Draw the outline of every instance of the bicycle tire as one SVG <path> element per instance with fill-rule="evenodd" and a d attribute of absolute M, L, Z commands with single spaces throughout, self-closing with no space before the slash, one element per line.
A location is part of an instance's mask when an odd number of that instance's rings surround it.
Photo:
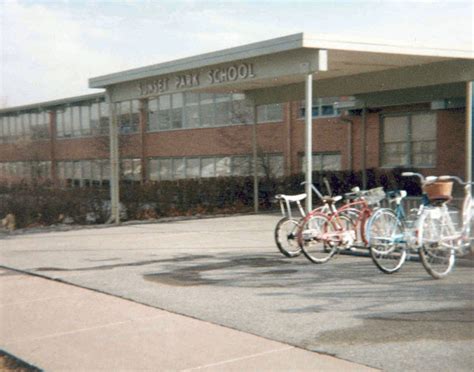
<path fill-rule="evenodd" d="M 419 223 L 419 231 L 420 239 L 419 254 L 422 264 L 427 272 L 435 279 L 441 279 L 447 276 L 453 269 L 455 262 L 455 248 L 445 246 L 447 233 L 442 219 L 444 214 L 441 212 L 439 217 L 434 214 L 435 209 L 432 208 L 425 211 L 421 217 Z"/>
<path fill-rule="evenodd" d="M 287 257 L 292 258 L 301 255 L 302 251 L 298 243 L 297 238 L 297 233 L 299 225 L 297 220 L 286 217 L 280 219 L 275 228 L 274 235 L 275 241 L 278 248 L 281 253 Z"/>
<path fill-rule="evenodd" d="M 324 236 L 335 230 L 334 226 L 328 218 L 327 216 L 320 214 L 313 214 L 315 215 L 310 215 L 303 219 L 298 230 L 298 241 L 303 253 L 308 260 L 314 263 L 319 264 L 325 263 L 333 257 L 337 250 L 337 245 L 329 241 Z"/>
<path fill-rule="evenodd" d="M 403 223 L 390 208 L 381 208 L 376 211 L 369 219 L 367 223 L 366 236 L 369 245 L 369 249 L 372 260 L 379 270 L 387 274 L 391 274 L 400 270 L 406 260 L 407 254 L 407 243 L 405 237 L 405 229 Z"/>

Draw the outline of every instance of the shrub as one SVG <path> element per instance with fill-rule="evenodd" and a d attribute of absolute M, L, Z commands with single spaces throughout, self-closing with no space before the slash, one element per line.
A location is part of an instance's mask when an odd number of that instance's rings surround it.
<path fill-rule="evenodd" d="M 160 217 L 217 213 L 229 213 L 248 212 L 253 210 L 253 177 L 224 177 L 204 179 L 188 179 L 173 181 L 149 182 L 144 184 L 125 182 L 121 183 L 120 192 L 120 199 L 127 212 L 128 219 L 144 219 Z M 17 226 L 22 227 L 34 225 L 47 225 L 61 222 L 61 217 L 69 217 L 76 223 L 85 223 L 89 222 L 104 223 L 110 216 L 109 190 L 104 188 L 76 188 L 58 189 L 46 184 L 40 185 L 30 185 L 21 183 L 16 185 L 0 184 L 0 217 L 10 213 L 15 214 Z M 303 182 L 305 178 L 303 174 L 296 174 L 287 177 L 275 178 L 264 177 L 259 179 L 259 205 L 262 210 L 268 210 L 275 207 L 274 196 L 279 193 L 295 194 L 304 192 Z M 371 169 L 367 171 L 368 188 L 382 186 L 386 189 L 404 188 L 411 195 L 419 195 L 421 190 L 416 179 L 401 177 L 402 168 L 393 170 Z M 328 180 L 334 195 L 343 194 L 355 186 L 361 186 L 362 175 L 360 171 L 326 171 L 313 173 L 313 183 L 323 194 L 327 194 L 324 178 Z"/>

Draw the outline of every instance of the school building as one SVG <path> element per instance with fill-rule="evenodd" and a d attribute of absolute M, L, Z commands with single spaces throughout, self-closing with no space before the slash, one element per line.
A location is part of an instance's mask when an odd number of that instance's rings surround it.
<path fill-rule="evenodd" d="M 0 181 L 13 183 L 22 180 L 49 180 L 59 186 L 81 186 L 110 185 L 113 204 L 118 204 L 118 180 L 141 182 L 188 178 L 254 175 L 255 179 L 266 174 L 277 176 L 288 175 L 309 170 L 363 170 L 369 168 L 415 167 L 424 173 L 436 175 L 449 174 L 472 180 L 472 82 L 474 78 L 474 52 L 469 50 L 423 49 L 388 45 L 320 40 L 305 34 L 298 34 L 89 79 L 89 87 L 106 89 L 100 93 L 4 109 L 0 109 Z"/>

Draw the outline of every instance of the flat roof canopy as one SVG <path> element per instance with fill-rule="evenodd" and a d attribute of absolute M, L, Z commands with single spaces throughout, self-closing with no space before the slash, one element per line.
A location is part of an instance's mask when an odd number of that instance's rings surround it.
<path fill-rule="evenodd" d="M 257 104 L 285 101 L 304 98 L 304 77 L 313 72 L 315 97 L 364 94 L 374 92 L 464 82 L 474 80 L 474 50 L 461 50 L 407 47 L 373 43 L 347 42 L 317 39 L 306 34 L 301 33 L 168 62 L 97 77 L 90 79 L 89 84 L 90 88 L 107 88 L 113 101 L 142 98 L 183 91 L 224 92 L 244 92 L 253 96 Z"/>

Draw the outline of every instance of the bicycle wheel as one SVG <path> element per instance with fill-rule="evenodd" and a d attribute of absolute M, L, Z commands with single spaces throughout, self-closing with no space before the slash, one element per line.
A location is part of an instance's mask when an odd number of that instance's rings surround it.
<path fill-rule="evenodd" d="M 432 208 L 425 211 L 421 217 L 419 224 L 420 243 L 419 252 L 420 258 L 423 265 L 427 272 L 435 279 L 440 279 L 448 275 L 455 263 L 455 250 L 453 247 L 456 243 L 449 240 L 449 231 L 446 231 L 446 225 L 445 220 L 447 215 L 439 208 Z"/>
<path fill-rule="evenodd" d="M 396 272 L 400 269 L 406 260 L 407 252 L 407 244 L 404 231 L 405 231 L 403 223 L 397 217 L 393 211 L 389 209 L 384 208 L 376 211 L 369 219 L 367 224 L 366 235 L 368 241 L 371 258 L 377 267 L 383 272 L 389 274 Z"/>
<path fill-rule="evenodd" d="M 274 234 L 276 244 L 280 252 L 287 257 L 295 257 L 300 255 L 302 251 L 298 244 L 297 239 L 298 221 L 293 219 L 289 219 L 288 217 L 285 217 L 280 220 L 276 226 Z"/>
<path fill-rule="evenodd" d="M 320 215 L 316 214 L 305 218 L 301 223 L 298 233 L 298 242 L 304 254 L 311 262 L 319 264 L 327 262 L 336 252 L 337 248 L 335 242 L 330 239 L 334 239 L 333 234 L 335 230 L 334 226 L 325 215 Z"/>

